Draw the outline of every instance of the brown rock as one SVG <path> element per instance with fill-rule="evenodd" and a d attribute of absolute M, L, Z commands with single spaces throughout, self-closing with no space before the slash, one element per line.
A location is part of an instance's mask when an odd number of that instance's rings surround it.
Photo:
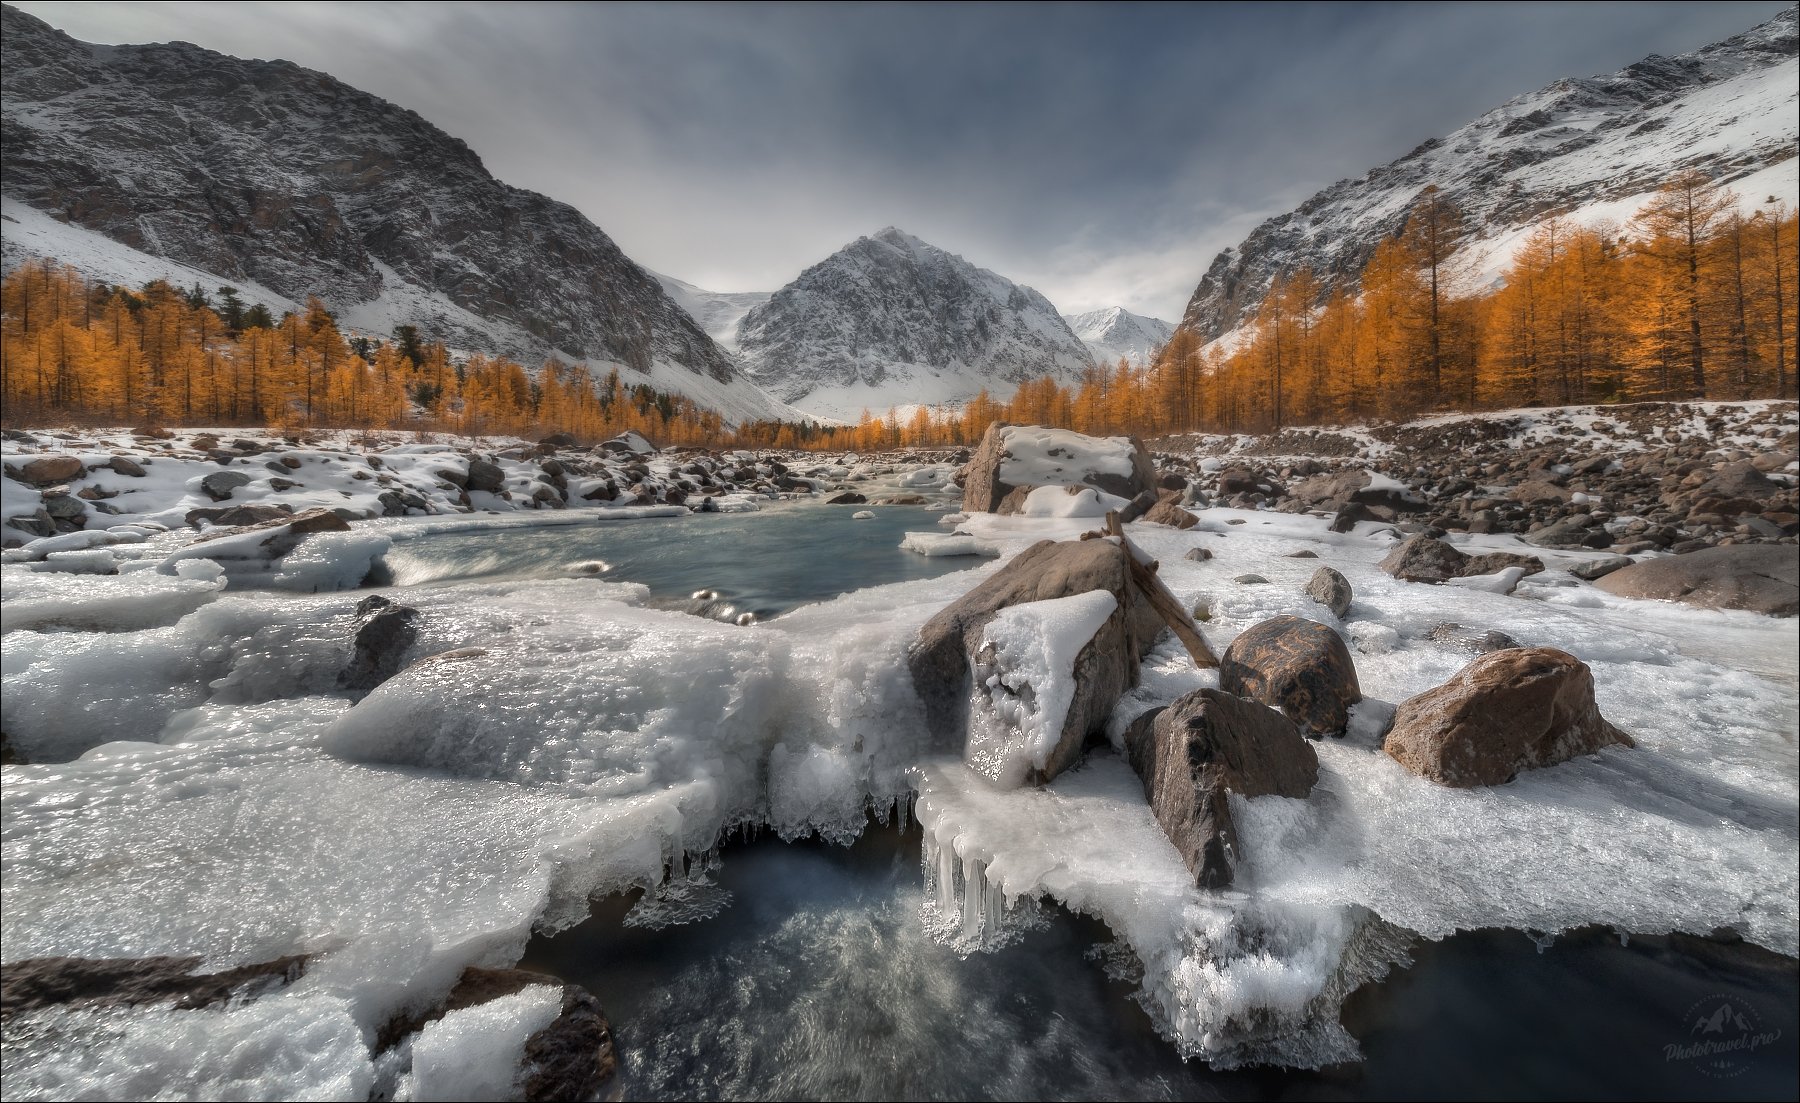
<path fill-rule="evenodd" d="M 1178 505 L 1178 494 L 1165 494 L 1142 516 L 1144 521 L 1173 527 L 1184 530 L 1194 528 L 1198 523 L 1198 517 Z"/>
<path fill-rule="evenodd" d="M 1800 560 L 1792 546 L 1763 544 L 1705 548 L 1682 555 L 1645 560 L 1614 571 L 1595 582 L 1599 588 L 1621 596 L 1669 600 L 1707 608 L 1746 609 L 1774 616 L 1793 616 L 1800 611 Z"/>
<path fill-rule="evenodd" d="M 1341 734 L 1348 724 L 1349 707 L 1362 699 L 1353 662 L 1340 634 L 1324 624 L 1284 614 L 1250 627 L 1234 640 L 1223 656 L 1220 671 L 1220 689 L 1279 708 L 1308 735 Z"/>
<path fill-rule="evenodd" d="M 1346 578 L 1339 572 L 1329 566 L 1321 566 L 1311 577 L 1305 588 L 1306 594 L 1327 607 L 1340 620 L 1347 616 L 1353 600 L 1353 591 Z"/>
<path fill-rule="evenodd" d="M 1440 540 L 1422 534 L 1411 537 L 1390 552 L 1377 566 L 1398 579 L 1414 582 L 1439 583 L 1462 574 L 1468 558 L 1463 552 Z"/>
<path fill-rule="evenodd" d="M 963 510 L 967 512 L 996 512 L 1015 487 L 1002 481 L 1001 470 L 1005 460 L 1024 457 L 1014 455 L 1008 431 L 1020 427 L 997 421 L 988 427 L 970 463 L 964 481 Z M 1112 472 L 1070 471 L 1067 483 L 1090 486 L 1129 500 L 1154 487 L 1155 470 L 1149 454 L 1137 438 L 1129 438 L 1133 450 L 1130 475 L 1120 475 Z"/>
<path fill-rule="evenodd" d="M 1130 761 L 1142 781 L 1154 814 L 1202 888 L 1217 889 L 1230 885 L 1238 849 L 1227 792 L 1249 797 L 1276 795 L 1300 799 L 1309 795 L 1318 777 L 1318 757 L 1290 720 L 1269 707 L 1216 690 L 1203 688 L 1135 721 L 1124 737 Z"/>
<path fill-rule="evenodd" d="M 1119 606 L 1077 657 L 1074 666 L 1076 689 L 1060 738 L 1043 771 L 1029 780 L 1046 781 L 1074 762 L 1087 735 L 1101 731 L 1119 697 L 1137 683 L 1141 658 L 1164 628 L 1162 620 L 1131 583 L 1122 548 L 1109 540 L 1036 543 L 924 624 L 907 660 L 915 689 L 924 703 L 928 725 L 936 736 L 961 748 L 966 739 L 972 664 L 978 661 L 987 625 L 1001 609 L 1103 589 L 1113 594 Z"/>
<path fill-rule="evenodd" d="M 1596 705 L 1591 670 L 1574 656 L 1553 648 L 1513 648 L 1478 657 L 1445 684 L 1402 702 L 1383 749 L 1410 771 L 1449 787 L 1468 787 L 1503 784 L 1523 770 L 1552 765 L 1614 745 L 1635 746 L 1630 737 L 1603 719 Z"/>
<path fill-rule="evenodd" d="M 1539 557 L 1509 552 L 1489 552 L 1466 557 L 1459 574 L 1463 577 L 1494 574 L 1511 567 L 1522 567 L 1527 575 L 1539 574 L 1546 568 Z"/>
<path fill-rule="evenodd" d="M 14 475 L 18 480 L 40 488 L 59 485 L 81 477 L 86 474 L 86 466 L 78 457 L 67 455 L 53 455 L 36 458 L 16 468 Z"/>

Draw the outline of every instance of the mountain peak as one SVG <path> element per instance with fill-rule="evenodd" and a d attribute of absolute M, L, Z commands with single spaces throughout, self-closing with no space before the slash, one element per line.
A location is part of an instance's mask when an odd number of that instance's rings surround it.
<path fill-rule="evenodd" d="M 1070 382 L 1093 363 L 1091 354 L 1043 295 L 891 226 L 833 253 L 745 315 L 736 332 L 743 365 L 752 378 L 782 400 L 818 416 L 851 421 L 863 410 L 924 404 L 961 404 L 983 389 L 1005 398 L 1025 379 L 1051 374 Z"/>
<path fill-rule="evenodd" d="M 1134 313 L 1121 306 L 1113 306 L 1067 317 L 1070 328 L 1095 355 L 1101 366 L 1111 366 L 1123 358 L 1135 366 L 1144 366 L 1153 360 L 1157 351 L 1167 342 L 1175 327 L 1170 322 Z"/>

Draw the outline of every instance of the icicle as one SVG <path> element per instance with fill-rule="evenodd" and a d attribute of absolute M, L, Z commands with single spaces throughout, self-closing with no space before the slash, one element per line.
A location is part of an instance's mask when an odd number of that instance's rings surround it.
<path fill-rule="evenodd" d="M 999 883 L 989 877 L 986 881 L 985 897 L 983 904 L 983 940 L 991 939 L 998 936 L 1004 912 L 1004 893 Z"/>
<path fill-rule="evenodd" d="M 972 942 L 979 942 L 983 932 L 982 915 L 983 893 L 983 865 L 978 859 L 966 858 L 963 865 L 965 879 L 962 906 L 962 932 L 964 937 Z"/>
<path fill-rule="evenodd" d="M 946 921 L 955 913 L 956 904 L 955 893 L 956 861 L 953 847 L 938 843 L 937 899 L 940 914 Z"/>

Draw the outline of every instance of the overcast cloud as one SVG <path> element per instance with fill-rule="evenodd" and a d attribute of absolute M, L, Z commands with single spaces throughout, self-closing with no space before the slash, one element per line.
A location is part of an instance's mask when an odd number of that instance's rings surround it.
<path fill-rule="evenodd" d="M 643 265 L 716 290 L 771 290 L 848 241 L 891 224 L 1041 290 L 1069 314 L 1115 304 L 1174 320 L 1215 252 L 1332 181 L 1360 173 L 1556 77 L 1613 71 L 1650 53 L 1679 53 L 1748 28 L 1784 8 L 1783 3 L 1130 5 L 636 5 L 27 3 L 17 5 L 84 40 L 114 43 L 182 39 L 238 56 L 290 58 L 414 110 L 471 145 L 500 179 L 575 204 Z"/>

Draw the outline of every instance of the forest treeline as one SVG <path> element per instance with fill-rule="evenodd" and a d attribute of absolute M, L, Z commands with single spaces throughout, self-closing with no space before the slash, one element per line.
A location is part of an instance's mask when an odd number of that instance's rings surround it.
<path fill-rule="evenodd" d="M 713 444 L 728 435 L 721 417 L 682 396 L 623 381 L 617 369 L 600 376 L 583 366 L 548 360 L 534 376 L 516 361 L 474 353 L 456 361 L 443 343 L 425 339 L 413 326 L 399 326 L 390 339 L 343 335 L 334 317 L 317 298 L 276 320 L 262 305 L 245 305 L 234 287 L 182 289 L 157 280 L 139 290 L 88 282 L 72 267 L 41 259 L 21 266 L 0 282 L 0 391 L 9 424 L 83 423 L 274 427 L 288 432 L 308 428 L 405 428 L 478 435 L 562 431 L 595 440 L 633 429 L 675 444 Z"/>
<path fill-rule="evenodd" d="M 631 429 L 670 444 L 837 449 L 970 444 L 995 420 L 1063 426 L 1094 433 L 1254 432 L 1516 406 L 1794 396 L 1796 330 L 1800 309 L 1795 212 L 1775 198 L 1746 211 L 1736 195 L 1695 173 L 1672 180 L 1627 225 L 1585 225 L 1550 217 L 1515 247 L 1508 265 L 1484 279 L 1464 266 L 1472 228 L 1455 204 L 1431 187 L 1422 192 L 1401 233 L 1378 244 L 1351 287 L 1303 269 L 1282 274 L 1233 339 L 1207 345 L 1180 329 L 1149 366 L 1096 367 L 1073 386 L 1046 377 L 1026 382 L 1004 403 L 983 392 L 959 409 L 866 412 L 855 426 L 760 421 L 731 427 L 685 398 L 552 359 L 533 375 L 515 361 L 473 354 L 456 361 L 444 346 L 402 326 L 389 338 L 345 337 L 319 300 L 277 320 L 230 288 L 182 290 L 160 282 L 134 290 L 86 282 L 76 270 L 44 260 L 19 267 L 0 284 L 0 389 L 9 422 L 95 421 L 223 426 L 407 428 L 474 434 L 570 433 L 593 440 Z"/>

